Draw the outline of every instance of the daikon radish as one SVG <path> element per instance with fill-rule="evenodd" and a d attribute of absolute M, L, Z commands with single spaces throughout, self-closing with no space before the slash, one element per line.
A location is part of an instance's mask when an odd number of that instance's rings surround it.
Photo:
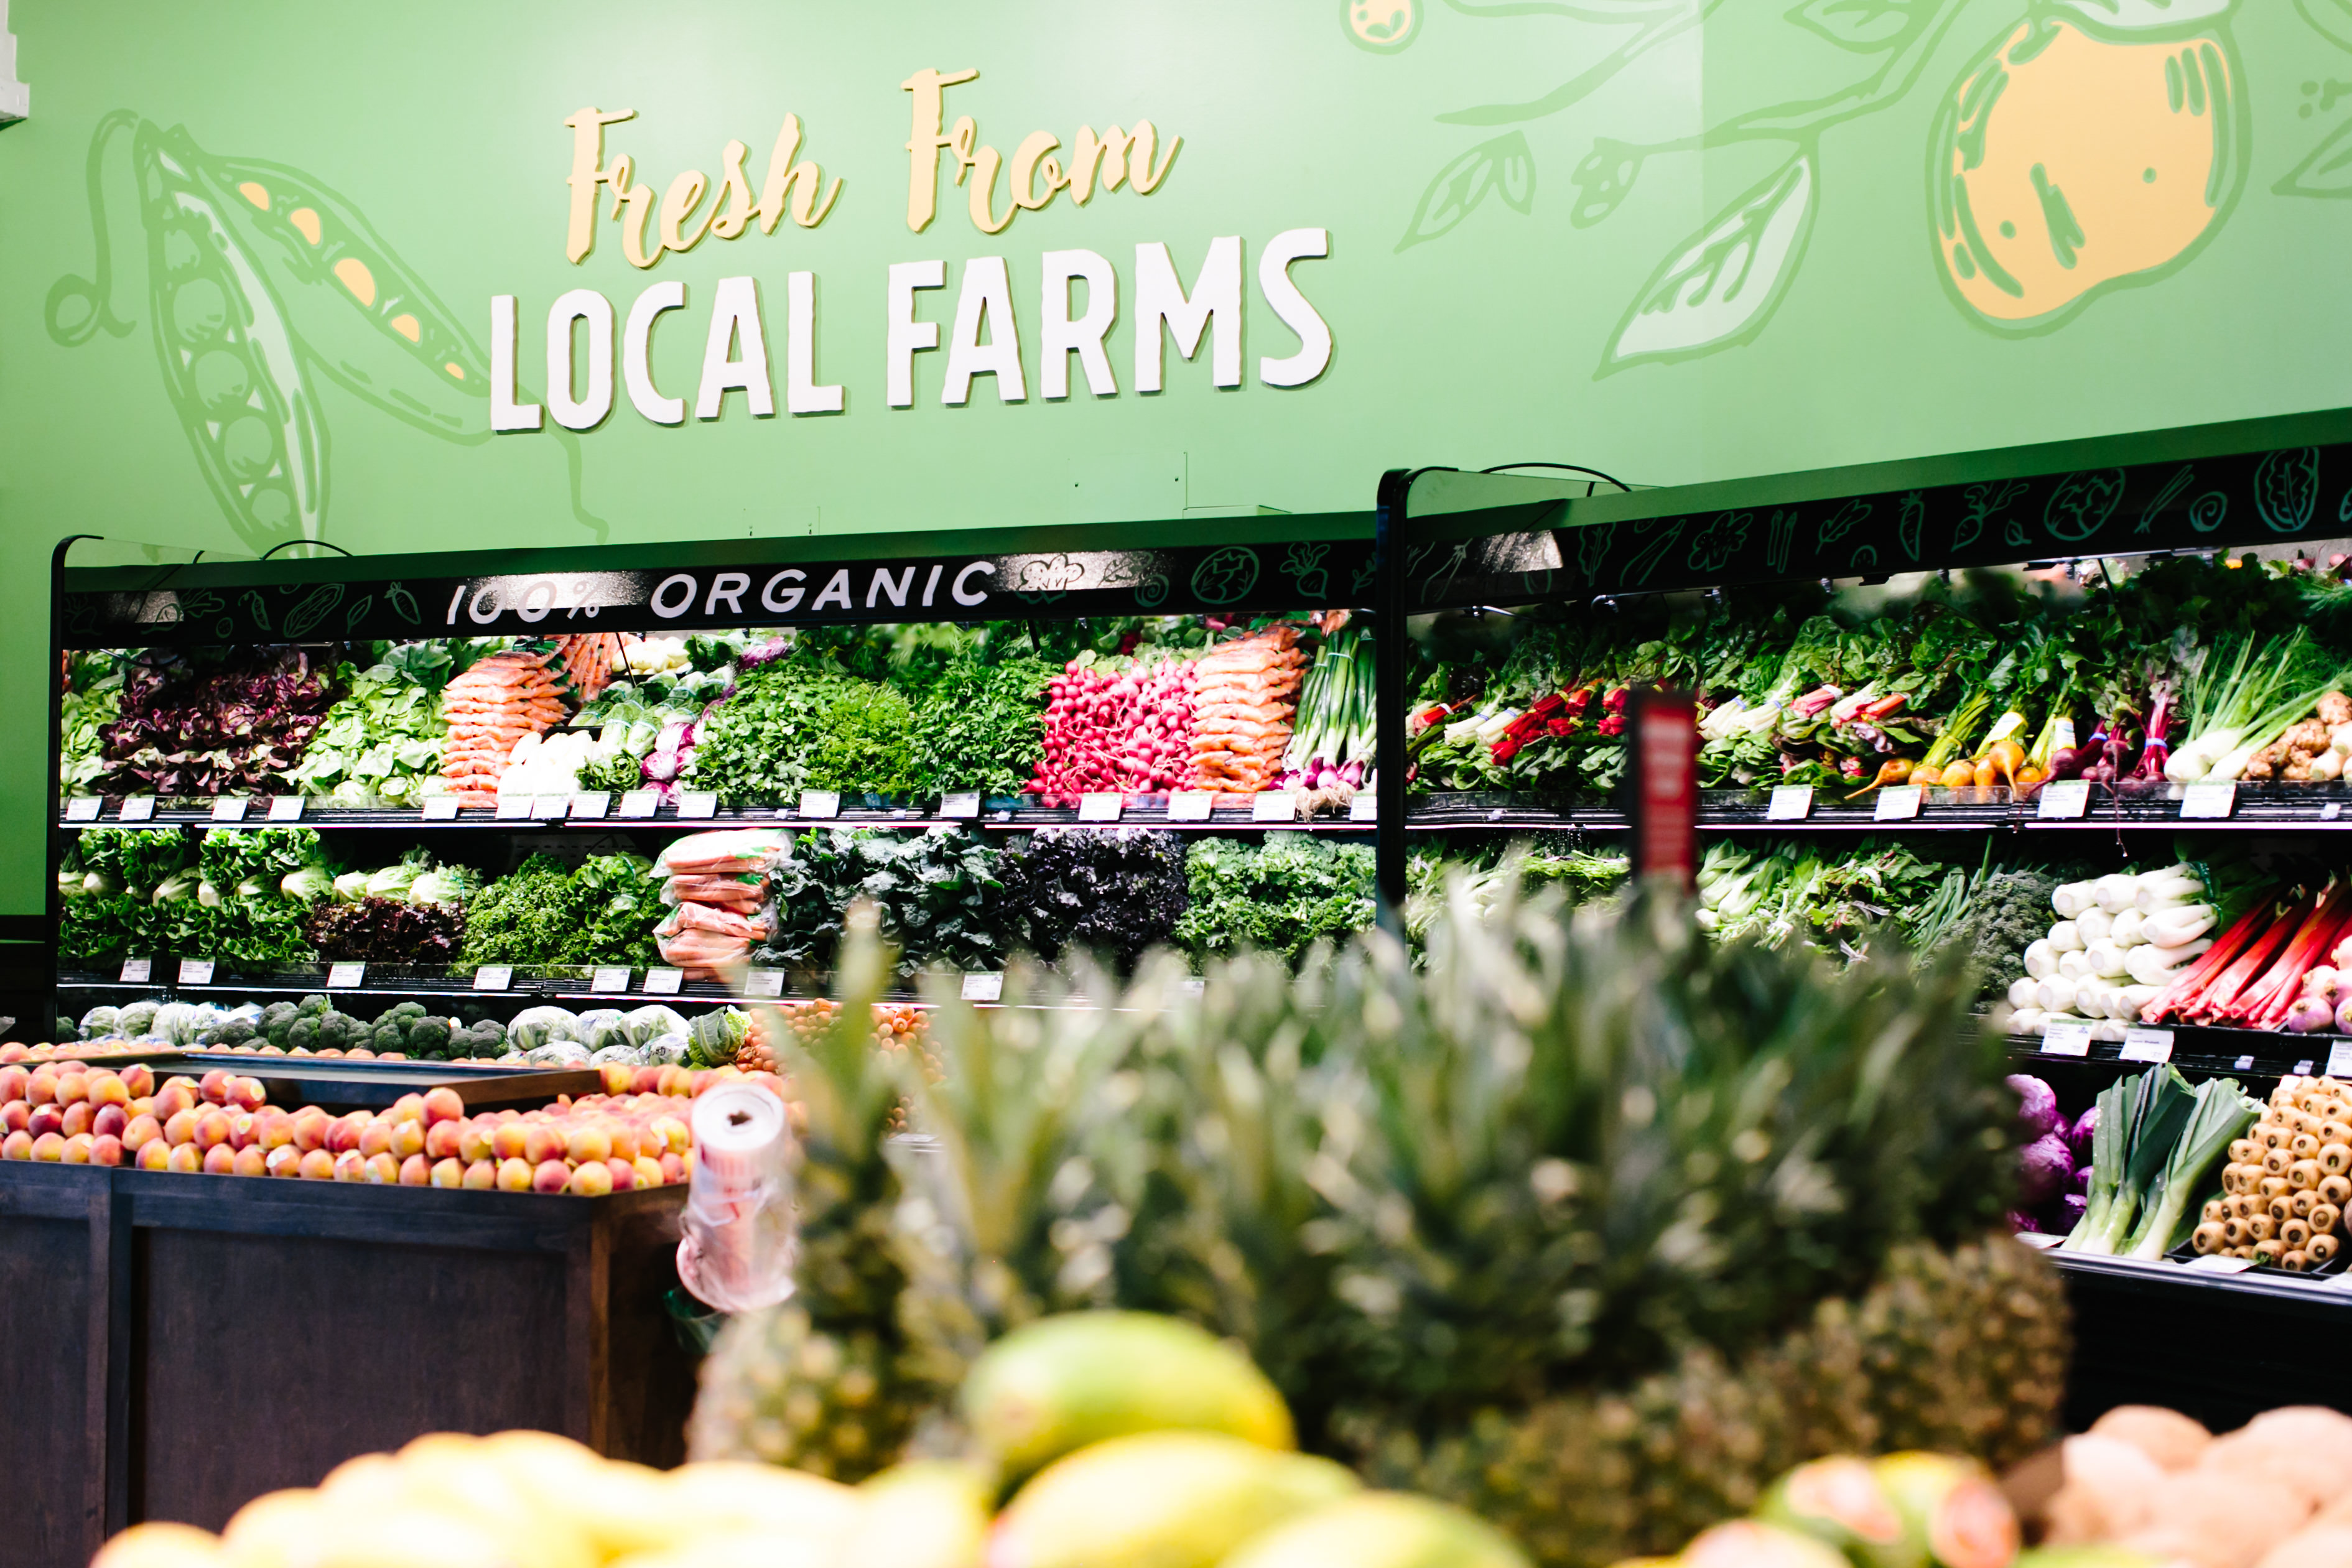
<path fill-rule="evenodd" d="M 2087 951 L 2075 950 L 2061 954 L 2059 959 L 2058 976 L 2079 981 L 2089 977 L 2091 972 Z"/>

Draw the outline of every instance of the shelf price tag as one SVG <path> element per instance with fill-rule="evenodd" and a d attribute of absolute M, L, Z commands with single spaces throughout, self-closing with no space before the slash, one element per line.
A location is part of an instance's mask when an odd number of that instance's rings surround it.
<path fill-rule="evenodd" d="M 568 817 L 572 805 L 572 797 L 568 795 L 552 795 L 533 797 L 530 803 L 530 816 L 540 821 L 562 821 Z"/>
<path fill-rule="evenodd" d="M 472 988 L 477 991 L 488 992 L 502 992 L 510 988 L 512 977 L 512 967 L 509 966 L 482 966 L 476 970 L 472 982 Z"/>
<path fill-rule="evenodd" d="M 209 959 L 184 958 L 180 961 L 178 968 L 178 983 L 189 986 L 204 986 L 212 984 L 215 962 Z"/>
<path fill-rule="evenodd" d="M 366 965 L 362 962 L 338 962 L 331 965 L 327 983 L 328 989 L 349 989 L 361 988 L 363 984 Z"/>
<path fill-rule="evenodd" d="M 2295 1076 L 2306 1076 L 2310 1075 L 2315 1065 L 2314 1061 L 2310 1060 L 2305 1060 L 2297 1062 L 2293 1070 Z"/>
<path fill-rule="evenodd" d="M 98 821 L 103 802 L 100 797 L 76 797 L 66 801 L 65 817 L 68 822 L 90 822 Z"/>
<path fill-rule="evenodd" d="M 1767 813 L 1767 821 L 1804 821 L 1811 815 L 1813 800 L 1812 786 L 1776 786 L 1771 793 Z"/>
<path fill-rule="evenodd" d="M 120 975 L 120 982 L 129 984 L 146 984 L 152 982 L 152 960 L 148 958 L 130 958 L 123 961 Z"/>
<path fill-rule="evenodd" d="M 961 998 L 968 1001 L 994 1002 L 1002 998 L 1003 977 L 1003 973 L 966 973 L 961 979 Z"/>
<path fill-rule="evenodd" d="M 2327 1061 L 2326 1075 L 2335 1078 L 2352 1078 L 2352 1040 L 2340 1040 L 2331 1043 Z"/>
<path fill-rule="evenodd" d="M 658 791 L 650 789 L 626 791 L 619 799 L 616 814 L 620 819 L 641 820 L 654 818 L 658 809 L 660 799 Z"/>
<path fill-rule="evenodd" d="M 422 820 L 428 821 L 452 821 L 457 820 L 460 806 L 458 799 L 452 794 L 430 798 L 423 802 Z"/>
<path fill-rule="evenodd" d="M 1289 822 L 1296 819 L 1297 798 L 1296 792 L 1262 792 L 1252 798 L 1252 823 Z"/>
<path fill-rule="evenodd" d="M 242 797 L 221 797 L 214 800 L 211 806 L 210 820 L 215 822 L 233 823 L 245 821 L 248 808 L 248 800 Z"/>
<path fill-rule="evenodd" d="M 830 820 L 838 818 L 841 808 L 841 796 L 835 791 L 809 789 L 803 791 L 799 799 L 798 816 L 807 820 Z"/>
<path fill-rule="evenodd" d="M 2160 1063 L 2168 1061 L 2174 1048 L 2174 1035 L 2172 1030 L 2133 1028 L 2126 1031 L 2120 1058 L 2126 1061 Z"/>
<path fill-rule="evenodd" d="M 757 969 L 747 972 L 744 977 L 744 995 L 751 998 L 781 998 L 785 977 L 783 971 L 773 969 Z"/>
<path fill-rule="evenodd" d="M 937 816 L 942 820 L 977 820 L 981 812 L 982 794 L 977 791 L 965 791 L 943 795 Z"/>
<path fill-rule="evenodd" d="M 1376 794 L 1368 789 L 1358 792 L 1350 799 L 1349 819 L 1352 822 L 1370 822 L 1378 821 L 1378 799 Z"/>
<path fill-rule="evenodd" d="M 156 807 L 155 796 L 130 796 L 123 800 L 118 819 L 123 821 L 145 821 L 153 820 Z"/>
<path fill-rule="evenodd" d="M 608 792 L 583 792 L 571 797 L 569 814 L 572 821 L 599 821 L 606 818 L 610 810 L 612 799 Z"/>
<path fill-rule="evenodd" d="M 2190 784 L 2187 788 L 2181 802 L 2179 816 L 2181 820 L 2227 820 L 2234 812 L 2236 785 L 2234 781 Z"/>
<path fill-rule="evenodd" d="M 1170 793 L 1166 819 L 1171 822 L 1205 822 L 1211 821 L 1214 800 L 1213 792 L 1204 790 L 1180 790 Z"/>
<path fill-rule="evenodd" d="M 709 791 L 680 792 L 677 798 L 677 816 L 682 819 L 709 819 L 716 816 L 718 808 L 717 793 Z"/>
<path fill-rule="evenodd" d="M 304 813 L 305 802 L 302 797 L 291 794 L 271 797 L 266 818 L 269 822 L 289 822 L 300 821 Z"/>
<path fill-rule="evenodd" d="M 528 820 L 531 815 L 533 801 L 530 797 L 503 795 L 498 798 L 495 811 L 495 819 L 500 821 Z"/>
<path fill-rule="evenodd" d="M 1916 785 L 1881 787 L 1876 800 L 1873 820 L 1882 821 L 1916 820 L 1921 813 L 1925 789 Z"/>
<path fill-rule="evenodd" d="M 683 971 L 675 967 L 653 967 L 646 970 L 643 991 L 648 995 L 677 995 L 680 993 L 683 980 Z"/>
<path fill-rule="evenodd" d="M 2049 781 L 2042 786 L 2037 800 L 2037 817 L 2041 820 L 2079 820 L 2086 818 L 2089 807 L 2090 783 L 2083 779 Z"/>
<path fill-rule="evenodd" d="M 2227 1275 L 2243 1272 L 2256 1266 L 2258 1260 L 2238 1258 L 2217 1254 L 2208 1254 L 2196 1257 L 2186 1263 L 2185 1268 L 2189 1270 Z"/>
<path fill-rule="evenodd" d="M 1198 998 L 1203 996 L 1205 991 L 1205 979 L 1198 977 L 1190 977 L 1180 980 L 1179 987 L 1180 994 L 1189 998 Z"/>
<path fill-rule="evenodd" d="M 2086 1020 L 2050 1025 L 2045 1030 L 2042 1039 L 2042 1053 L 2047 1055 L 2087 1058 L 2092 1041 L 2093 1025 Z"/>
<path fill-rule="evenodd" d="M 627 991 L 632 974 L 631 967 L 601 967 L 594 969 L 592 978 L 591 988 L 593 994 L 622 994 Z"/>
<path fill-rule="evenodd" d="M 1085 792 L 1080 799 L 1077 820 L 1082 822 L 1117 822 L 1121 819 L 1125 802 L 1121 792 Z"/>

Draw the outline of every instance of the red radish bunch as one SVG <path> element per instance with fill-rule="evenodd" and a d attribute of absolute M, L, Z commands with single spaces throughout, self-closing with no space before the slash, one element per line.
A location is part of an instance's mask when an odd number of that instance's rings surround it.
<path fill-rule="evenodd" d="M 1050 683 L 1044 738 L 1045 755 L 1025 789 L 1041 807 L 1076 806 L 1081 795 L 1091 792 L 1154 793 L 1178 787 L 1191 776 L 1195 723 L 1195 668 L 1191 662 L 1164 658 L 1158 663 L 1122 673 L 1073 663 Z"/>

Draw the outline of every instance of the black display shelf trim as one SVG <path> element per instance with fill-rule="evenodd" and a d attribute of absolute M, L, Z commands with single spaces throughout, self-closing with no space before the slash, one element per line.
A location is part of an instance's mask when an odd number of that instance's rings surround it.
<path fill-rule="evenodd" d="M 2161 1297 L 2182 1291 L 2208 1291 L 2305 1308 L 2352 1321 L 2352 1275 L 2300 1276 L 2255 1270 L 2231 1274 L 2195 1270 L 2169 1260 L 2151 1261 L 2085 1254 L 2050 1248 L 2042 1252 L 2062 1272 L 2082 1276 L 2126 1291 Z"/>
<path fill-rule="evenodd" d="M 2336 1033 L 2299 1035 L 2284 1032 L 2166 1025 L 2174 1039 L 2170 1063 L 2190 1076 L 2253 1076 L 2270 1078 L 2326 1072 L 2331 1049 L 2347 1038 Z M 2122 1041 L 2094 1040 L 2085 1055 L 2046 1051 L 2040 1036 L 2008 1036 L 2009 1052 L 2013 1061 L 2045 1065 L 2090 1064 L 2138 1071 L 2153 1063 L 2124 1060 Z"/>
<path fill-rule="evenodd" d="M 2105 786 L 2095 786 L 2090 810 L 2082 819 L 2043 819 L 2037 797 L 2016 798 L 2004 785 L 1986 790 L 1929 790 L 1917 818 L 1877 820 L 1875 800 L 1850 804 L 1817 789 L 1812 810 L 1803 819 L 1770 821 L 1769 797 L 1736 789 L 1702 790 L 1698 824 L 1705 831 L 1731 832 L 1864 831 L 2065 831 L 2134 830 L 2352 831 L 2352 787 L 2342 784 L 2240 784 L 2232 815 L 2225 819 L 2184 819 L 2176 793 L 2119 798 Z M 1423 792 L 1408 802 L 1408 831 L 1575 830 L 1596 832 L 1624 831 L 1631 822 L 1623 810 L 1594 800 L 1551 794 L 1496 792 Z"/>
<path fill-rule="evenodd" d="M 685 981 L 677 993 L 593 991 L 586 977 L 520 977 L 508 990 L 474 990 L 469 979 L 440 977 L 368 977 L 363 986 L 328 988 L 321 969 L 232 975 L 207 985 L 184 985 L 170 979 L 129 983 L 103 972 L 63 970 L 58 976 L 58 991 L 101 996 L 119 993 L 164 1000 L 219 1002 L 230 998 L 278 998 L 321 993 L 334 1002 L 354 998 L 394 1004 L 404 998 L 541 1004 L 557 1003 L 633 1008 L 653 1004 L 699 1007 L 800 1004 L 836 1000 L 829 988 L 786 984 L 780 995 L 756 994 L 709 981 Z M 929 1009 L 937 1004 L 920 993 L 902 988 L 887 991 L 877 999 L 884 1005 Z M 1031 1009 L 1085 1009 L 1090 1003 L 1006 1003 L 973 1000 L 977 1007 L 1019 1006 Z M 211 1059 L 225 1064 L 256 1058 L 213 1051 Z"/>
<path fill-rule="evenodd" d="M 1377 822 L 1333 816 L 1280 821 L 1254 820 L 1250 808 L 1216 808 L 1208 821 L 1170 821 L 1165 802 L 1131 805 L 1115 821 L 1081 821 L 1075 808 L 1022 808 L 984 811 L 979 818 L 950 818 L 914 808 L 846 808 L 832 818 L 807 817 L 778 808 L 756 807 L 685 817 L 667 807 L 651 818 L 539 816 L 499 818 L 491 809 L 462 810 L 456 819 L 426 820 L 419 810 L 321 809 L 307 811 L 299 821 L 271 822 L 258 816 L 241 821 L 214 821 L 207 803 L 158 807 L 151 819 L 125 822 L 118 816 L 86 821 L 58 820 L 59 830 L 77 832 L 89 829 L 190 827 L 232 831 L 295 827 L 332 830 L 541 831 L 555 828 L 586 831 L 698 831 L 773 826 L 795 831 L 827 828 L 926 830 L 960 825 L 992 831 L 1025 831 L 1045 827 L 1107 829 L 1136 827 L 1223 833 L 1278 831 L 1368 833 L 1377 831 Z"/>

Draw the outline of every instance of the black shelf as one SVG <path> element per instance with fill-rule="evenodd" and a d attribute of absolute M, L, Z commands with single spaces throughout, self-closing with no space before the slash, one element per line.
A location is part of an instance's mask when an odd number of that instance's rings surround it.
<path fill-rule="evenodd" d="M 2295 1034 L 2283 1031 L 2209 1028 L 2191 1025 L 2158 1026 L 2173 1037 L 2170 1062 L 2189 1076 L 2279 1077 L 2326 1072 L 2332 1050 L 2347 1038 L 2336 1033 Z M 2009 1036 L 2009 1052 L 2014 1061 L 2057 1068 L 2088 1066 L 2136 1071 L 2150 1064 L 2141 1060 L 2125 1060 L 2123 1041 L 2094 1040 L 2085 1055 L 2049 1052 L 2041 1036 Z"/>
<path fill-rule="evenodd" d="M 308 809 L 298 821 L 270 822 L 258 813 L 241 822 L 215 821 L 208 802 L 159 804 L 152 819 L 126 822 L 115 814 L 95 821 L 58 821 L 58 829 L 194 827 L 226 831 L 299 826 L 317 830 L 480 831 L 690 831 L 750 827 L 927 830 L 957 824 L 988 831 L 1025 831 L 1046 827 L 1107 828 L 1135 827 L 1219 833 L 1301 831 L 1360 834 L 1377 832 L 1377 823 L 1332 813 L 1307 820 L 1261 821 L 1246 807 L 1215 808 L 1208 820 L 1171 821 L 1165 797 L 1145 797 L 1125 807 L 1117 821 L 1087 821 L 1075 808 L 1002 808 L 984 811 L 978 817 L 945 817 L 929 809 L 911 807 L 849 807 L 830 818 L 811 817 L 780 808 L 754 807 L 686 817 L 666 805 L 651 818 L 543 816 L 499 817 L 491 809 L 462 809 L 456 818 L 426 819 L 421 810 Z"/>
<path fill-rule="evenodd" d="M 1818 789 L 1811 811 L 1801 819 L 1771 820 L 1769 797 L 1737 789 L 1702 790 L 1698 824 L 1712 832 L 1887 831 L 2111 831 L 2120 830 L 2352 831 L 2352 785 L 2331 783 L 2239 784 L 2231 815 L 2224 819 L 2182 817 L 2184 788 L 2176 784 L 2141 794 L 2119 795 L 2109 786 L 2094 785 L 2087 814 L 2078 819 L 2042 817 L 2038 797 L 2017 798 L 2006 786 L 1964 790 L 1928 789 L 1916 818 L 1879 820 L 1874 799 L 1851 804 Z M 1406 826 L 1408 832 L 1572 830 L 1616 833 L 1630 829 L 1629 815 L 1612 803 L 1589 797 L 1501 792 L 1424 792 L 1408 801 Z"/>

